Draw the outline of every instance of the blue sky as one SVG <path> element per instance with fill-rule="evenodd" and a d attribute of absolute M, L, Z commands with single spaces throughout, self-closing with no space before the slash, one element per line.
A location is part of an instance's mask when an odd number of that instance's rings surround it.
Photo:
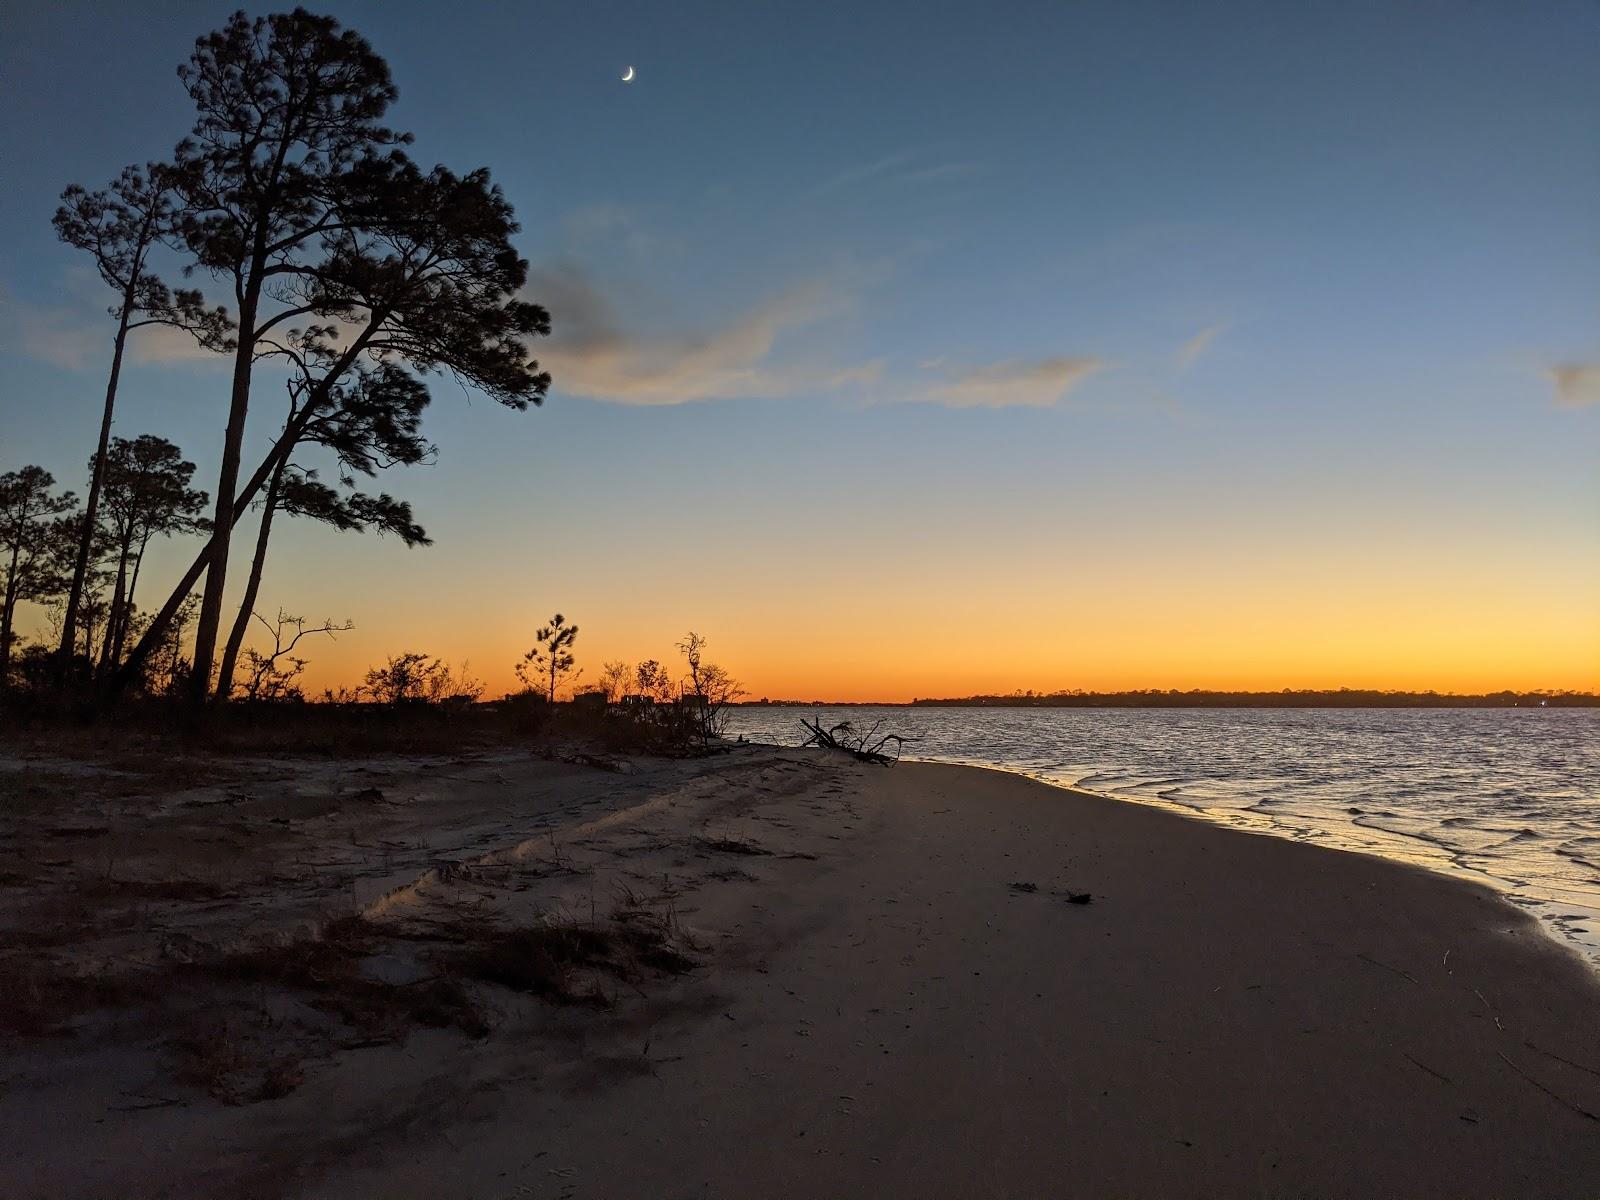
<path fill-rule="evenodd" d="M 1440 605 L 1490 593 L 1434 651 L 1441 678 L 1600 685 L 1600 548 L 1600 218 L 1600 77 L 1587 61 L 1600 36 L 1595 4 L 431 5 L 324 5 L 388 57 L 401 92 L 390 121 L 416 133 L 416 158 L 491 169 L 520 213 L 536 296 L 551 306 L 557 334 L 542 351 L 557 380 L 545 409 L 517 417 L 441 384 L 430 419 L 439 465 L 382 484 L 413 501 L 439 545 L 425 552 L 293 529 L 276 549 L 266 599 L 355 617 L 349 662 L 391 651 L 442 605 L 484 604 L 472 634 L 429 630 L 436 652 L 493 661 L 550 609 L 582 610 L 595 655 L 656 653 L 685 620 L 722 628 L 746 676 L 773 693 L 850 676 L 868 695 L 987 679 L 975 658 L 907 676 L 895 620 L 932 636 L 977 611 L 1010 611 L 1032 640 L 993 668 L 1017 686 L 1069 686 L 1109 616 L 1089 605 L 1047 620 L 1033 602 L 1082 582 L 1217 615 L 1180 626 L 1212 656 L 1171 655 L 1173 684 L 1220 682 L 1228 661 L 1277 662 L 1286 683 L 1387 680 L 1371 630 L 1435 629 Z M 93 434 L 104 368 L 102 297 L 47 224 L 60 188 L 167 152 L 191 119 L 173 68 L 230 6 L 3 5 L 0 159 L 0 470 L 34 460 L 75 481 Z M 118 432 L 161 432 L 213 472 L 225 374 L 217 363 L 167 360 L 159 341 L 125 380 Z M 1230 616 L 1271 593 L 1275 611 L 1365 613 L 1326 661 L 1236 628 Z M 881 630 L 806 675 L 763 657 L 801 611 Z M 1527 611 L 1556 611 L 1554 631 L 1506 663 L 1477 648 Z M 265 439 L 278 397 L 263 387 L 251 431 Z M 654 580 L 658 604 L 628 599 L 639 579 Z M 1340 582 L 1364 573 L 1390 585 L 1375 592 Z M 414 602 L 391 586 L 423 573 Z M 1311 545 L 1325 567 L 1295 568 Z M 466 580 L 501 580 L 492 598 Z"/>

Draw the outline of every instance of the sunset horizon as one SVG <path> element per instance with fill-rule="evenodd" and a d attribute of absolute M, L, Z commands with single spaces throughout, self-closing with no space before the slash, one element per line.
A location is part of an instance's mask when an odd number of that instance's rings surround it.
<path fill-rule="evenodd" d="M 8 1197 L 737 1200 L 1192 1200 L 1600 1197 L 1600 70 L 1600 1 L 858 0 L 854 2 L 327 0 L 312 7 L 0 0 L 0 805 L 0 1147 Z"/>
<path fill-rule="evenodd" d="M 889 67 L 836 41 L 837 18 L 791 29 L 745 14 L 719 21 L 735 57 L 663 13 L 548 16 L 526 37 L 561 49 L 524 85 L 488 69 L 464 106 L 451 55 L 493 43 L 478 13 L 427 39 L 354 6 L 351 17 L 393 63 L 400 90 L 390 119 L 416 132 L 415 157 L 465 170 L 485 159 L 523 226 L 514 242 L 531 263 L 522 295 L 549 308 L 552 332 L 528 347 L 552 381 L 542 407 L 509 413 L 434 375 L 426 464 L 383 471 L 370 485 L 408 501 L 434 545 L 414 548 L 300 519 L 280 520 L 255 609 L 355 624 L 302 645 L 310 691 L 359 685 L 366 671 L 406 651 L 471 665 L 493 694 L 514 688 L 513 666 L 552 611 L 581 625 L 580 665 L 671 658 L 684 630 L 699 630 L 751 694 L 893 700 L 987 690 L 1172 688 L 1600 689 L 1600 544 L 1592 469 L 1600 396 L 1591 282 L 1600 259 L 1584 197 L 1600 186 L 1600 168 L 1563 115 L 1587 83 L 1532 68 L 1558 34 L 1484 9 L 1436 27 L 1417 13 L 1350 23 L 1305 14 L 1262 23 L 1222 9 L 1211 20 L 1042 17 L 1032 36 L 985 30 L 964 75 L 927 77 L 905 66 L 949 21 L 930 20 Z M 170 72 L 213 4 L 180 13 L 108 13 L 103 50 L 70 40 L 69 22 L 17 13 L 6 87 L 15 104 L 50 94 L 39 64 L 70 60 L 94 83 L 40 135 L 19 124 L 6 135 L 12 200 L 0 218 L 0 366 L 31 417 L 6 421 L 5 464 L 36 463 L 78 492 L 104 369 L 103 284 L 47 227 L 60 188 L 166 152 L 183 126 L 184 93 Z M 207 407 L 228 381 L 228 359 L 161 327 L 132 333 L 114 433 L 170 438 L 212 497 L 220 447 Z M 814 109 L 788 87 L 826 60 L 838 136 L 809 136 Z M 284 369 L 263 360 L 261 412 L 245 431 L 248 463 L 272 435 Z M 169 580 L 192 555 L 192 538 L 155 538 L 145 577 Z M 518 131 L 528 106 L 560 106 L 561 122 L 528 142 Z M 24 600 L 18 626 L 44 634 L 50 614 Z M 926 137 L 911 113 L 940 113 L 941 133 Z M 236 607 L 243 566 L 229 571 L 226 605 Z M 1047 30 L 1072 48 L 1054 69 Z"/>

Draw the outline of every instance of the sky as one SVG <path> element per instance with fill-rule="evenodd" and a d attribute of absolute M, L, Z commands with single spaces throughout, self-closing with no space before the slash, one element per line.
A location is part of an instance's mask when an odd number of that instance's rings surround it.
<path fill-rule="evenodd" d="M 1019 689 L 1368 687 L 1452 690 L 1600 687 L 1600 239 L 1600 6 L 1593 3 L 1276 3 L 428 4 L 322 4 L 388 58 L 401 96 L 389 115 L 424 164 L 489 168 L 520 216 L 530 295 L 551 309 L 554 332 L 534 349 L 555 380 L 543 407 L 518 414 L 438 379 L 426 424 L 437 463 L 389 473 L 374 485 L 411 501 L 433 547 L 280 523 L 257 607 L 354 621 L 355 629 L 307 650 L 311 688 L 354 682 L 388 655 L 412 649 L 463 662 L 497 694 L 553 611 L 579 624 L 578 661 L 592 679 L 606 659 L 668 658 L 690 628 L 756 697 L 898 700 Z M 86 258 L 55 241 L 49 218 L 65 184 L 102 185 L 125 163 L 164 157 L 193 120 L 174 69 L 233 6 L 0 3 L 0 472 L 37 462 L 80 491 L 99 418 L 112 329 Z M 136 334 L 115 431 L 175 440 L 213 487 L 227 405 L 228 364 L 161 334 Z M 140 599 L 149 606 L 196 549 L 191 541 L 154 549 Z M 280 420 L 278 382 L 258 386 L 245 458 Z"/>

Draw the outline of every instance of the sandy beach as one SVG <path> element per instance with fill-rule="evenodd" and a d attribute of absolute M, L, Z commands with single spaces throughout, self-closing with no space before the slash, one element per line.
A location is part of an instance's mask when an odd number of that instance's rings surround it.
<path fill-rule="evenodd" d="M 906 763 L 885 770 L 807 751 L 744 747 L 698 764 L 623 764 L 628 774 L 507 755 L 392 763 L 315 777 L 263 766 L 210 828 L 194 820 L 210 792 L 98 805 L 77 836 L 50 836 L 20 818 L 7 843 L 7 973 L 40 991 L 42 963 L 88 962 L 105 982 L 142 971 L 164 982 L 135 1003 L 83 1004 L 54 1036 L 8 1036 L 0 1114 L 6 1193 L 21 1196 L 577 1197 L 748 1196 L 1595 1196 L 1600 1184 L 1600 985 L 1583 963 L 1490 891 L 1386 861 L 1247 834 L 979 768 Z M 210 892 L 141 902 L 138 921 L 117 923 L 106 899 L 72 942 L 39 937 L 40 915 L 137 824 L 147 850 L 109 868 L 117 880 L 146 879 L 183 855 Z M 533 980 L 492 955 L 529 947 L 512 934 L 553 928 L 604 931 Z M 249 944 L 302 944 L 310 927 L 324 944 L 309 971 L 238 966 Z M 198 873 L 204 836 L 251 845 L 252 880 Z M 189 1027 L 201 1014 L 226 1015 L 223 1061 L 198 1083 Z M 47 873 L 27 849 L 56 845 Z"/>

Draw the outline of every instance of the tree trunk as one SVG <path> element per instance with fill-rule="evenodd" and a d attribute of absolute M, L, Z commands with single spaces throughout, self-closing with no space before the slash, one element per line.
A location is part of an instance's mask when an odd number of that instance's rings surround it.
<path fill-rule="evenodd" d="M 7 578 L 7 584 L 3 600 L 0 604 L 0 691 L 8 685 L 10 659 L 13 633 L 13 619 L 19 587 L 17 568 L 19 553 L 14 551 L 11 565 Z"/>
<path fill-rule="evenodd" d="M 282 479 L 288 463 L 288 455 L 284 455 L 279 460 L 268 485 L 250 573 L 242 600 L 222 657 L 218 673 L 217 698 L 225 701 L 231 696 L 233 675 L 240 650 L 253 612 L 261 581 L 271 528 Z"/>
<path fill-rule="evenodd" d="M 259 301 L 261 260 L 259 253 L 252 265 L 250 280 L 239 312 L 238 337 L 229 414 L 217 486 L 213 530 L 207 557 L 206 579 L 196 631 L 189 698 L 193 706 L 203 705 L 210 694 L 210 681 L 225 588 L 228 555 L 233 524 L 240 455 L 248 410 L 255 342 L 255 317 Z"/>
<path fill-rule="evenodd" d="M 119 556 L 118 567 L 106 628 L 106 633 L 102 643 L 98 672 L 103 676 L 114 662 L 113 655 L 116 628 L 122 619 L 124 606 L 126 602 L 127 562 L 131 547 L 124 543 Z"/>
<path fill-rule="evenodd" d="M 80 623 L 83 635 L 83 658 L 92 664 L 93 656 L 95 622 L 96 616 L 93 605 L 88 605 L 82 614 L 83 618 Z"/>
<path fill-rule="evenodd" d="M 134 679 L 150 654 L 158 645 L 172 619 L 207 567 L 215 546 L 215 541 L 209 538 L 125 661 L 109 682 L 105 699 L 114 700 Z M 235 502 L 229 520 L 234 524 L 241 518 L 282 457 L 290 454 L 304 431 L 310 410 L 308 406 L 297 424 L 283 434 L 249 480 Z"/>
<path fill-rule="evenodd" d="M 126 637 L 131 621 L 132 614 L 135 610 L 135 597 L 143 556 L 146 551 L 150 535 L 148 531 L 133 561 L 133 566 L 124 602 L 122 620 L 117 628 L 113 662 L 120 663 L 126 643 Z"/>
<path fill-rule="evenodd" d="M 98 443 L 85 508 L 72 579 L 69 589 L 58 656 L 63 676 L 73 653 L 76 630 L 89 565 L 118 386 L 135 289 L 131 281 L 124 293 L 104 405 Z M 130 279 L 136 280 L 138 275 L 138 259 Z"/>
<path fill-rule="evenodd" d="M 233 503 L 230 513 L 219 503 L 218 510 L 229 527 L 241 518 L 282 457 L 291 453 L 305 433 L 311 419 L 326 400 L 328 392 L 361 354 L 387 318 L 387 312 L 375 311 L 367 325 L 310 394 L 298 417 L 291 421 Z M 211 561 L 218 546 L 213 537 L 207 542 L 123 665 L 112 677 L 103 697 L 105 701 L 114 701 L 136 677 L 149 655 L 158 644 L 177 611 Z M 212 648 L 214 652 L 216 630 L 212 629 Z"/>

